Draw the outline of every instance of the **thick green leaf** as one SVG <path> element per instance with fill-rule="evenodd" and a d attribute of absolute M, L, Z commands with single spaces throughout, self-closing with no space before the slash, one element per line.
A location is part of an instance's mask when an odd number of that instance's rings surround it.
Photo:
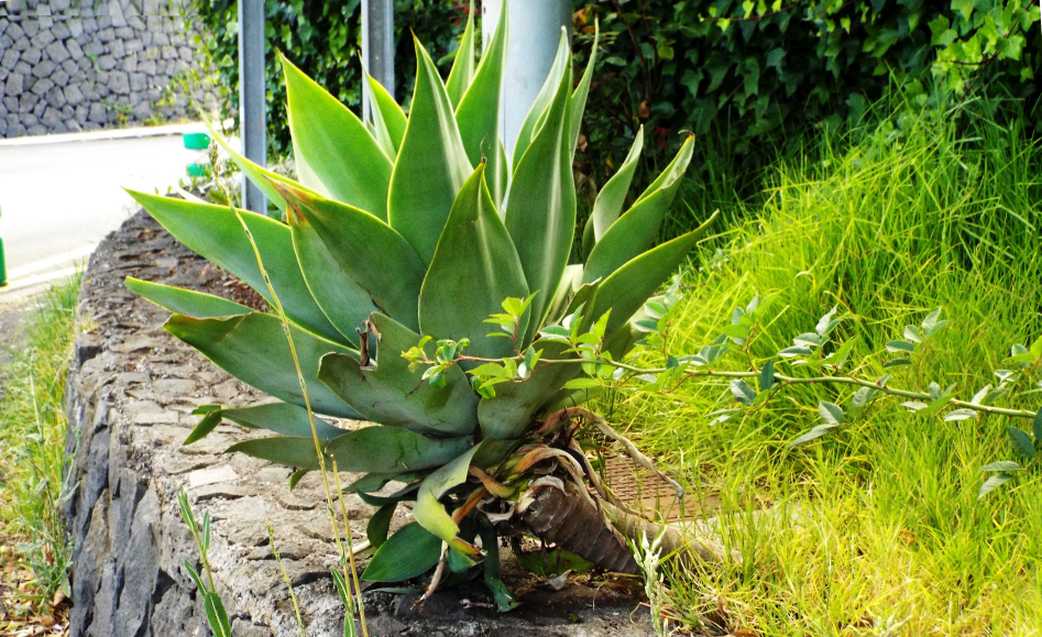
<path fill-rule="evenodd" d="M 271 304 L 272 299 L 257 264 L 256 256 L 234 210 L 228 207 L 128 191 L 166 230 L 188 248 L 236 276 L 255 290 Z M 288 316 L 296 323 L 329 339 L 341 340 L 342 336 L 329 322 L 312 297 L 303 278 L 292 247 L 289 229 L 286 225 L 262 215 L 243 210 L 238 210 L 254 238 L 275 291 L 282 303 Z"/>
<path fill-rule="evenodd" d="M 287 94 L 287 111 L 297 175 L 302 183 L 324 195 L 370 212 L 382 219 L 386 219 L 386 200 L 391 171 L 391 158 L 387 155 L 362 121 L 345 106 L 281 55 Z"/>
<path fill-rule="evenodd" d="M 226 449 L 226 453 L 240 453 L 279 464 L 309 470 L 314 470 L 319 468 L 313 440 L 309 437 L 274 436 L 243 441 L 235 444 Z"/>
<path fill-rule="evenodd" d="M 421 371 L 410 371 L 408 362 L 402 358 L 401 353 L 416 344 L 420 338 L 418 334 L 381 314 L 374 314 L 371 319 L 379 335 L 375 365 L 362 368 L 355 356 L 334 354 L 322 359 L 319 377 L 329 387 L 368 419 L 384 424 L 405 426 L 455 435 L 472 433 L 476 426 L 476 409 L 477 398 L 463 372 L 457 367 L 452 367 L 444 374 L 444 385 L 435 386 L 421 379 Z"/>
<path fill-rule="evenodd" d="M 598 239 L 587 260 L 584 275 L 585 283 L 608 275 L 624 263 L 640 254 L 653 244 L 659 234 L 662 221 L 672 205 L 683 175 L 691 159 L 693 150 L 693 136 L 687 139 L 674 159 L 626 213 L 609 226 L 608 230 Z"/>
<path fill-rule="evenodd" d="M 459 531 L 459 527 L 446 510 L 439 500 L 450 489 L 466 481 L 472 459 L 479 446 L 474 446 L 426 477 L 420 486 L 413 512 L 416 522 L 428 531 L 445 542 L 452 543 Z"/>
<path fill-rule="evenodd" d="M 426 50 L 414 37 L 417 59 L 417 77 L 407 126 L 392 174 L 389 196 L 389 222 L 415 249 L 425 263 L 430 261 L 437 240 L 456 194 L 472 170 L 465 151 L 450 101 L 437 69 Z"/>
<path fill-rule="evenodd" d="M 506 338 L 494 338 L 487 335 L 493 328 L 484 321 L 488 316 L 499 311 L 503 300 L 509 297 L 526 298 L 529 291 L 515 247 L 497 212 L 484 177 L 485 165 L 481 164 L 460 190 L 438 242 L 420 292 L 419 321 L 421 333 L 443 338 L 470 338 L 470 352 L 479 356 L 498 357 L 509 355 L 517 344 Z M 528 321 L 522 321 L 518 338 L 524 336 Z"/>
<path fill-rule="evenodd" d="M 252 429 L 263 429 L 286 436 L 293 437 L 311 438 L 311 428 L 306 408 L 300 406 L 282 402 L 274 402 L 255 405 L 242 408 L 222 408 L 218 410 L 219 416 L 241 426 Z M 344 434 L 345 430 L 333 426 L 326 420 L 316 417 L 315 422 L 316 430 L 319 440 L 325 442 Z"/>
<path fill-rule="evenodd" d="M 413 471 L 438 467 L 451 461 L 461 453 L 474 445 L 471 437 L 433 438 L 403 428 L 380 426 L 373 426 L 352 431 L 338 437 L 328 443 L 326 449 L 327 453 L 336 459 L 340 471 L 385 473 Z"/>
<path fill-rule="evenodd" d="M 529 289 L 534 295 L 528 332 L 532 334 L 537 330 L 560 281 L 570 254 L 576 215 L 576 201 L 570 152 L 565 139 L 568 131 L 568 101 L 571 91 L 571 68 L 565 70 L 556 95 L 548 111 L 545 125 L 540 128 L 515 169 L 504 221 L 517 248 Z"/>
<path fill-rule="evenodd" d="M 361 577 L 364 581 L 385 582 L 397 582 L 413 578 L 423 574 L 435 566 L 440 558 L 442 541 L 428 532 L 414 521 L 403 527 L 380 546 L 367 566 Z"/>
<path fill-rule="evenodd" d="M 474 8 L 473 2 L 471 0 L 464 30 L 460 38 L 451 68 L 445 84 L 447 95 L 454 106 L 458 105 L 474 76 L 476 55 Z"/>
<path fill-rule="evenodd" d="M 271 314 L 253 313 L 248 315 L 218 319 L 196 319 L 179 314 L 172 315 L 165 327 L 170 333 L 194 347 L 216 364 L 249 385 L 287 402 L 298 405 L 304 405 L 295 370 L 280 320 Z M 349 348 L 292 325 L 291 331 L 315 412 L 349 418 L 358 418 L 358 413 L 317 379 L 320 358 L 328 352 L 353 353 Z"/>
<path fill-rule="evenodd" d="M 211 136 L 252 183 L 258 187 L 268 199 L 272 201 L 280 210 L 285 211 L 285 203 L 280 194 L 268 183 L 272 179 L 288 179 L 257 164 L 244 156 L 212 125 L 207 125 Z"/>
<path fill-rule="evenodd" d="M 463 144 L 470 162 L 475 165 L 484 160 L 488 162 L 487 178 L 496 202 L 502 201 L 506 188 L 506 174 L 509 166 L 499 141 L 499 122 L 501 87 L 507 36 L 507 12 L 503 11 L 491 41 L 485 49 L 473 80 L 456 108 L 456 116 Z"/>
<path fill-rule="evenodd" d="M 518 133 L 513 152 L 513 165 L 515 170 L 538 132 L 545 122 L 559 92 L 566 71 L 571 74 L 571 56 L 567 34 L 562 27 L 562 32 L 555 58 L 540 90 L 533 101 Z M 571 88 L 571 79 L 567 83 L 569 93 Z"/>
<path fill-rule="evenodd" d="M 662 244 L 628 261 L 599 284 L 584 314 L 584 323 L 589 324 L 601 317 L 605 312 L 612 311 L 606 331 L 609 335 L 626 323 L 629 319 L 676 269 L 696 243 L 704 228 L 715 219 L 715 213 L 703 226 Z"/>
<path fill-rule="evenodd" d="M 305 221 L 291 224 L 291 234 L 293 247 L 307 286 L 313 297 L 329 321 L 342 336 L 341 340 L 357 346 L 358 338 L 356 331 L 367 317 L 377 309 L 367 290 L 357 283 L 342 265 L 342 261 L 334 256 L 313 226 Z"/>
<path fill-rule="evenodd" d="M 553 364 L 543 363 L 537 365 L 528 379 L 521 382 L 513 382 L 496 385 L 496 397 L 481 400 L 478 405 L 478 418 L 483 438 L 490 440 L 508 440 L 520 437 L 533 423 L 533 418 L 555 395 L 567 382 L 581 372 L 580 364 Z M 565 344 L 554 341 L 545 342 L 541 338 L 532 345 L 537 349 L 543 349 L 543 358 L 558 358 L 568 356 Z"/>
<path fill-rule="evenodd" d="M 369 94 L 372 99 L 372 115 L 376 138 L 382 144 L 390 157 L 395 157 L 402 141 L 407 123 L 406 115 L 401 107 L 380 82 L 370 75 L 366 74 L 366 80 L 370 88 Z"/>
<path fill-rule="evenodd" d="M 600 35 L 599 22 L 595 20 L 595 33 L 587 64 L 578 84 L 574 90 L 570 99 L 569 108 L 570 113 L 569 120 L 570 138 L 569 146 L 573 160 L 582 120 L 586 105 L 593 73 L 596 62 Z"/>
<path fill-rule="evenodd" d="M 372 547 L 377 549 L 387 540 L 390 524 L 397 505 L 397 501 L 382 506 L 371 516 L 367 526 L 367 537 Z"/>
<path fill-rule="evenodd" d="M 188 315 L 197 318 L 212 318 L 236 316 L 251 313 L 251 309 L 235 302 L 210 294 L 147 281 L 128 276 L 125 280 L 126 287 L 136 294 L 170 311 Z"/>
<path fill-rule="evenodd" d="M 287 184 L 280 183 L 276 186 L 291 205 L 288 221 L 291 225 L 310 224 L 345 273 L 366 292 L 378 308 L 410 328 L 417 328 L 417 301 L 426 267 L 408 242 L 389 225 L 362 210 L 318 196 L 305 190 L 291 187 Z"/>
<path fill-rule="evenodd" d="M 636 170 L 642 150 L 644 137 L 642 125 L 636 135 L 628 153 L 623 163 L 618 170 L 602 187 L 596 198 L 587 226 L 591 234 L 588 240 L 584 233 L 584 246 L 587 252 L 593 249 L 594 244 L 602 238 L 621 213 L 627 194 Z"/>

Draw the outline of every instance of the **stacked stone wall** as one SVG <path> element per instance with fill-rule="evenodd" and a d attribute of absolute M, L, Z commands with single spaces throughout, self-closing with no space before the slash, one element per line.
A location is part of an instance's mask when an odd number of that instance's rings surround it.
<path fill-rule="evenodd" d="M 186 26 L 184 0 L 0 0 L 0 138 L 76 131 L 135 124 L 155 123 L 182 118 L 189 114 L 190 104 L 179 83 L 199 59 L 192 34 Z"/>

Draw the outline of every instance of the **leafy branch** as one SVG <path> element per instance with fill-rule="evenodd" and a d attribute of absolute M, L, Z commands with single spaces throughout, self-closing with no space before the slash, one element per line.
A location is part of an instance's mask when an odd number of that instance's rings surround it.
<path fill-rule="evenodd" d="M 1015 450 L 1027 461 L 1042 453 L 1042 411 L 990 404 L 986 400 L 1011 393 L 1017 383 L 1042 367 L 1042 337 L 1029 346 L 1013 345 L 1009 359 L 1013 369 L 994 370 L 997 385 L 986 385 L 968 399 L 957 397 L 954 385 L 945 387 L 931 381 L 925 389 L 894 386 L 890 372 L 875 376 L 860 372 L 868 365 L 851 366 L 849 359 L 856 341 L 833 342 L 834 329 L 842 322 L 836 306 L 819 319 L 812 330 L 798 334 L 789 344 L 758 365 L 749 350 L 762 306 L 758 298 L 733 312 L 730 323 L 711 342 L 694 354 L 674 355 L 664 352 L 665 365 L 645 366 L 614 359 L 607 343 L 617 335 L 606 334 L 609 318 L 607 313 L 591 323 L 583 319 L 581 305 L 557 325 L 547 326 L 527 349 L 506 357 L 492 358 L 467 354 L 468 341 L 440 339 L 429 352 L 430 336 L 402 355 L 413 365 L 426 367 L 423 378 L 436 384 L 450 366 L 463 365 L 480 396 L 494 398 L 497 384 L 526 381 L 538 366 L 569 365 L 578 372 L 564 387 L 573 391 L 596 389 L 605 384 L 633 379 L 660 385 L 667 380 L 715 379 L 729 380 L 728 387 L 738 406 L 713 412 L 714 424 L 725 421 L 744 410 L 762 407 L 773 396 L 786 388 L 803 385 L 849 386 L 857 388 L 846 406 L 823 400 L 817 405 L 820 423 L 791 441 L 789 447 L 803 445 L 838 430 L 864 413 L 882 395 L 901 400 L 900 407 L 923 416 L 942 416 L 949 423 L 991 415 L 1033 420 L 1032 435 L 1012 425 L 1007 429 Z M 885 343 L 884 370 L 910 365 L 914 354 L 947 325 L 939 307 L 916 325 L 905 325 L 899 337 Z M 676 285 L 663 295 L 650 299 L 629 325 L 629 329 L 645 338 L 655 336 L 661 339 L 662 320 L 679 297 Z M 486 321 L 499 327 L 502 336 L 516 334 L 528 305 L 524 299 L 507 299 L 502 305 L 504 311 Z M 981 496 L 1010 480 L 1022 465 L 1010 460 L 987 464 L 981 470 L 990 475 L 981 488 Z M 742 353 L 748 360 L 748 369 L 721 369 L 718 365 L 728 352 Z M 543 356 L 549 344 L 557 344 L 558 356 Z M 778 366 L 790 367 L 783 373 Z"/>

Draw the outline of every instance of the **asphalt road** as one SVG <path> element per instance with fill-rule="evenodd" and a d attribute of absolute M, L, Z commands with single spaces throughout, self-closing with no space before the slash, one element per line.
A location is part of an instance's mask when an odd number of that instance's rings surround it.
<path fill-rule="evenodd" d="M 79 140 L 22 138 L 15 143 L 0 141 L 0 234 L 5 248 L 10 288 L 67 274 L 84 263 L 96 244 L 136 209 L 123 187 L 150 192 L 177 184 L 193 154 L 183 149 L 179 134 L 158 136 Z"/>

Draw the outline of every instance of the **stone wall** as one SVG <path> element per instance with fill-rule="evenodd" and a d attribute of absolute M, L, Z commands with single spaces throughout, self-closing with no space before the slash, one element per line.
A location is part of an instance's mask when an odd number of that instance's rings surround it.
<path fill-rule="evenodd" d="M 288 487 L 289 469 L 223 450 L 255 434 L 225 424 L 198 443 L 185 447 L 180 444 L 198 419 L 189 412 L 202 403 L 244 405 L 262 398 L 162 330 L 165 312 L 132 295 L 122 283 L 127 275 L 218 293 L 226 292 L 227 277 L 180 246 L 141 212 L 103 242 L 88 264 L 79 303 L 78 323 L 83 331 L 77 338 L 67 389 L 69 477 L 64 515 L 72 541 L 70 636 L 75 637 L 208 636 L 203 608 L 183 562 L 198 565 L 199 556 L 178 514 L 177 492 L 186 489 L 198 517 L 209 514 L 214 524 L 209 558 L 236 637 L 298 636 L 289 594 L 268 542 L 269 524 L 300 605 L 307 636 L 342 636 L 343 611 L 328 571 L 337 557 L 325 513 L 319 475 L 308 474 L 292 492 Z M 522 608 L 503 616 L 495 613 L 482 586 L 440 592 L 424 605 L 415 604 L 418 593 L 402 596 L 373 592 L 365 595 L 370 636 L 524 635 L 528 637 L 652 636 L 648 614 L 631 597 L 634 580 L 573 580 L 562 591 L 521 573 L 514 562 L 506 560 L 504 576 L 509 586 L 521 595 Z M 346 496 L 354 542 L 364 541 L 366 521 L 372 510 L 354 494 Z"/>
<path fill-rule="evenodd" d="M 166 92 L 173 79 L 191 66 L 197 57 L 191 37 L 184 24 L 181 0 L 0 0 L 0 138 L 95 129 L 133 123 L 147 123 L 179 118 L 188 114 L 187 101 L 178 91 Z"/>

